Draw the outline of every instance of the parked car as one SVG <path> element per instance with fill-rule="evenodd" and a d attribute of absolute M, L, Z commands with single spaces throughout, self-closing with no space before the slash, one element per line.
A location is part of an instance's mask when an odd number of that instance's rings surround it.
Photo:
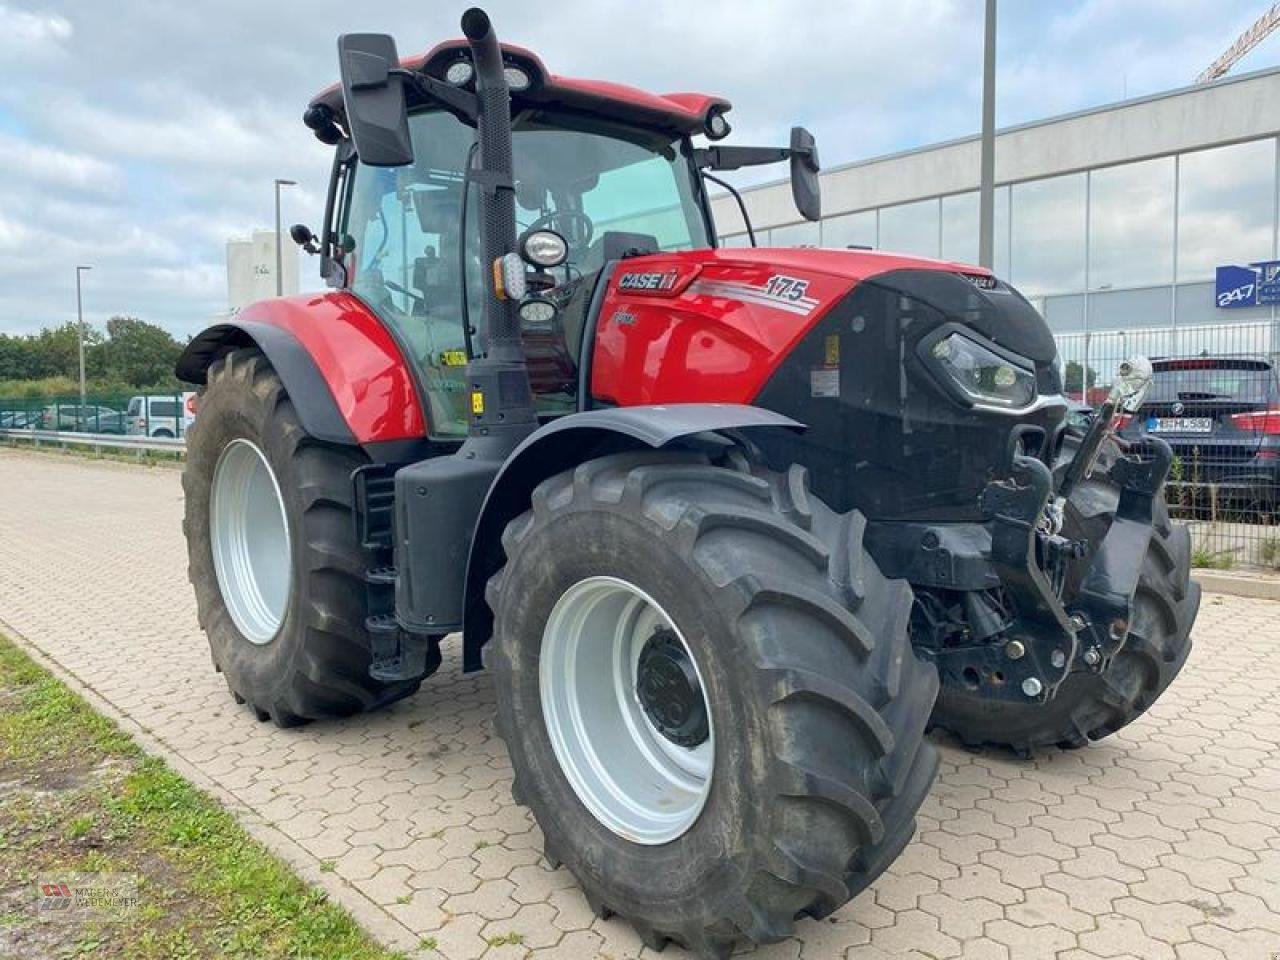
<path fill-rule="evenodd" d="M 41 414 L 40 410 L 17 410 L 0 413 L 0 429 L 34 429 L 38 427 Z"/>
<path fill-rule="evenodd" d="M 81 406 L 77 404 L 54 404 L 44 408 L 40 415 L 39 429 L 60 431 L 123 435 L 126 431 L 126 423 L 124 413 L 106 406 L 92 405 Z"/>
<path fill-rule="evenodd" d="M 1192 483 L 1214 484 L 1220 497 L 1249 504 L 1275 505 L 1280 499 L 1280 381 L 1270 362 L 1260 357 L 1213 356 L 1153 361 L 1153 382 L 1141 407 L 1120 426 L 1122 437 L 1132 438 L 1145 433 L 1163 438 L 1172 448 L 1177 460 L 1173 478 Z"/>
<path fill-rule="evenodd" d="M 129 402 L 126 413 L 128 420 L 128 434 L 161 438 L 175 438 L 182 434 L 182 404 L 179 397 L 171 394 L 135 396 Z"/>

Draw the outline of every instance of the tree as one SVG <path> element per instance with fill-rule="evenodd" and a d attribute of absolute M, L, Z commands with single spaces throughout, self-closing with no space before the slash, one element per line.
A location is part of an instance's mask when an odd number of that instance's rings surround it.
<path fill-rule="evenodd" d="M 107 379 L 122 381 L 137 387 L 152 386 L 170 381 L 173 377 L 173 368 L 183 348 L 170 333 L 159 326 L 126 316 L 114 316 L 107 322 L 107 339 L 101 348 L 104 358 L 104 369 Z"/>
<path fill-rule="evenodd" d="M 1069 394 L 1085 394 L 1085 369 L 1082 364 L 1076 361 L 1069 361 L 1065 368 L 1065 391 Z M 1098 379 L 1098 374 L 1094 368 L 1088 367 L 1087 372 L 1088 388 L 1096 386 Z"/>
<path fill-rule="evenodd" d="M 36 350 L 31 337 L 0 334 L 0 380 L 22 380 L 33 379 L 40 375 Z"/>

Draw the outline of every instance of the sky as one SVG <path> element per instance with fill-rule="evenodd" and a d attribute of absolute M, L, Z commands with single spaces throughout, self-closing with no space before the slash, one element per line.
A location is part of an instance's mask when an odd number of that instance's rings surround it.
<path fill-rule="evenodd" d="M 93 265 L 84 282 L 85 319 L 99 326 L 114 314 L 137 315 L 185 339 L 226 309 L 225 242 L 273 223 L 272 179 L 298 180 L 283 196 L 284 224 L 300 221 L 318 229 L 331 155 L 299 122 L 309 96 L 336 79 L 336 36 L 352 31 L 391 32 L 404 56 L 457 33 L 464 2 L 218 1 L 131 0 L 56 2 L 0 0 L 0 246 L 0 333 L 27 333 L 75 319 L 75 265 Z M 726 96 L 735 103 L 731 143 L 781 144 L 795 122 L 813 131 L 827 166 L 975 133 L 980 119 L 983 0 L 774 0 L 645 0 L 548 0 L 536 6 L 514 0 L 492 0 L 486 6 L 502 39 L 532 47 L 553 72 L 625 83 L 655 91 L 696 90 Z M 1005 126 L 1186 85 L 1268 6 L 1261 0 L 1000 0 L 996 123 Z M 1237 74 L 1280 64 L 1279 32 L 1234 67 Z M 303 258 L 303 289 L 320 287 L 315 259 Z"/>

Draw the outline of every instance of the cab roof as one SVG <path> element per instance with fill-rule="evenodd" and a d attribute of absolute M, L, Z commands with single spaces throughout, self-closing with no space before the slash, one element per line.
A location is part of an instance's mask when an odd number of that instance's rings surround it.
<path fill-rule="evenodd" d="M 680 92 L 657 95 L 624 84 L 567 77 L 551 73 L 536 54 L 524 47 L 503 43 L 501 49 L 505 66 L 522 68 L 532 80 L 527 90 L 512 93 L 513 105 L 558 106 L 680 136 L 704 132 L 710 114 L 727 112 L 731 107 L 729 100 L 700 93 Z M 470 59 L 469 47 L 463 38 L 438 43 L 425 54 L 401 59 L 400 66 L 405 69 L 422 72 L 442 81 L 449 66 L 458 61 Z M 344 117 L 341 87 L 335 84 L 318 93 L 310 102 L 310 106 L 322 105 L 330 108 L 341 123 Z"/>

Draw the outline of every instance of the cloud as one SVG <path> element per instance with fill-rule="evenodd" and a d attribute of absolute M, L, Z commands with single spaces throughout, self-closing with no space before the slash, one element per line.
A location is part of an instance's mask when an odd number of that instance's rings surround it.
<path fill-rule="evenodd" d="M 116 166 L 91 155 L 64 150 L 0 132 L 0 155 L 6 158 L 6 176 L 53 187 L 61 187 L 76 191 L 107 192 L 119 187 L 121 179 L 120 172 Z"/>
<path fill-rule="evenodd" d="M 0 63 L 13 64 L 21 61 L 43 59 L 54 55 L 63 50 L 73 34 L 72 23 L 65 17 L 57 14 L 39 13 L 22 10 L 0 4 Z"/>
<path fill-rule="evenodd" d="M 303 221 L 318 229 L 332 154 L 299 123 L 307 98 L 337 78 L 335 39 L 342 31 L 386 31 L 395 35 L 402 53 L 424 50 L 439 38 L 456 36 L 463 3 L 355 5 L 334 0 L 263 3 L 258 0 L 207 0 L 199 5 L 132 0 L 109 3 L 25 0 L 25 7 L 0 1 L 0 62 L 8 68 L 0 97 L 0 331 L 30 330 L 74 316 L 73 268 L 77 262 L 95 264 L 86 289 L 88 318 L 99 325 L 113 312 L 128 312 L 190 335 L 225 306 L 224 241 L 271 224 L 273 177 L 299 181 L 282 195 L 285 223 Z M 503 38 L 535 48 L 555 73 L 610 79 L 657 91 L 707 90 L 735 101 L 733 143 L 781 143 L 792 123 L 803 123 L 816 134 L 827 166 L 975 132 L 978 127 L 982 28 L 977 0 L 811 0 L 803 6 L 769 0 L 652 0 L 641 7 L 615 0 L 563 0 L 543 4 L 535 18 L 519 0 L 490 0 L 488 7 Z M 1255 0 L 1065 0 L 1062 4 L 1002 3 L 998 120 L 1009 124 L 1186 84 L 1258 15 Z M 1280 41 L 1272 40 L 1250 55 L 1248 67 L 1277 63 Z M 314 259 L 303 260 L 304 283 L 318 288 Z M 777 167 L 748 177 L 777 177 Z"/>

